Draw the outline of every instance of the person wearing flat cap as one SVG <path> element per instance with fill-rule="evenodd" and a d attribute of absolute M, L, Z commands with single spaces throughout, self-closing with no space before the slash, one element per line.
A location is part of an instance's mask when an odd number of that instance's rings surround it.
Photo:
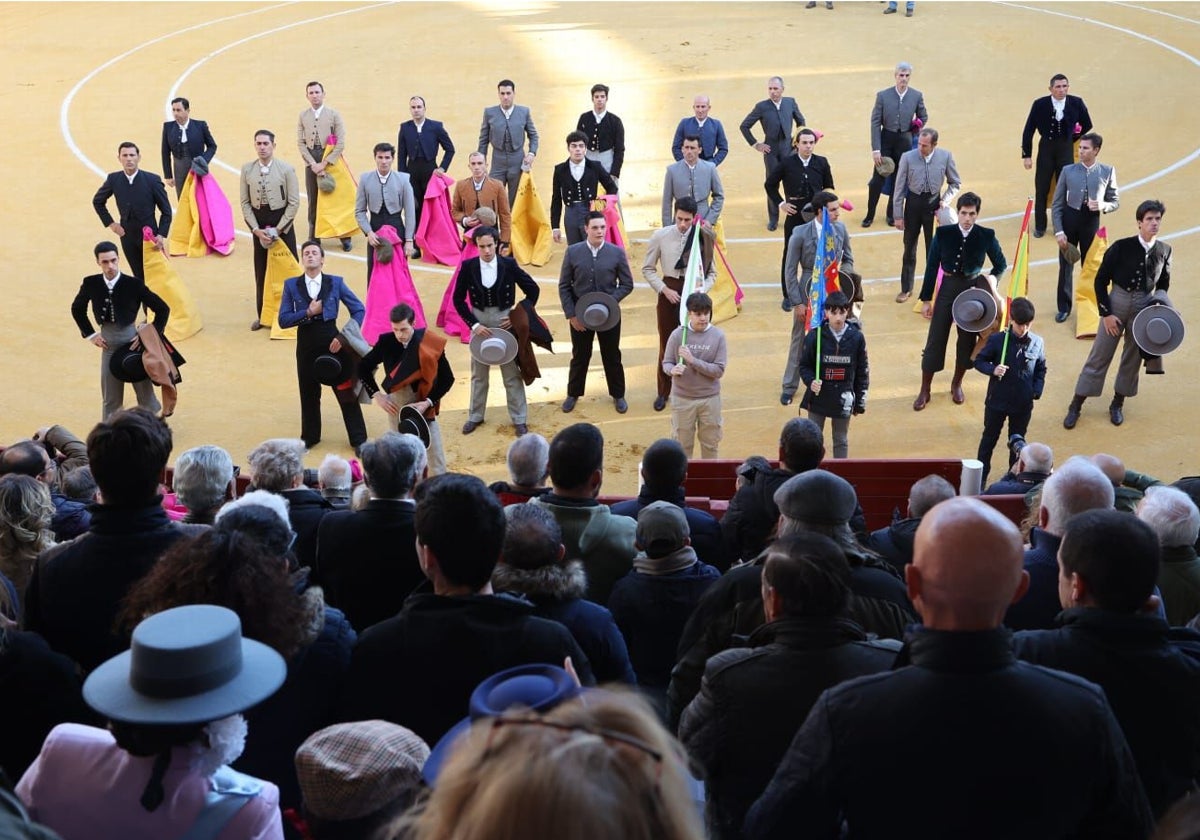
<path fill-rule="evenodd" d="M 240 713 L 270 697 L 283 683 L 287 670 L 283 657 L 266 645 L 243 637 L 237 613 L 220 606 L 191 605 L 170 609 L 144 619 L 134 630 L 131 649 L 103 663 L 85 680 L 84 700 L 110 723 L 108 730 L 72 723 L 58 725 L 48 736 L 40 754 L 16 787 L 32 817 L 69 840 L 76 838 L 211 838 L 218 840 L 283 840 L 283 832 L 276 785 L 236 772 L 228 766 L 242 753 L 247 727 Z"/>
<path fill-rule="evenodd" d="M 512 258 L 498 255 L 499 233 L 495 227 L 480 227 L 473 236 L 480 255 L 462 262 L 453 297 L 456 310 L 471 331 L 474 346 L 493 337 L 493 328 L 511 332 L 513 326 L 508 315 L 516 303 L 516 290 L 519 286 L 525 299 L 536 305 L 540 292 L 538 285 Z M 515 356 L 499 365 L 509 412 L 517 437 L 527 433 L 527 402 L 521 370 Z M 491 367 L 472 354 L 471 369 L 471 391 L 468 418 L 461 430 L 464 435 L 470 434 L 484 422 Z"/>
<path fill-rule="evenodd" d="M 431 749 L 421 738 L 407 728 L 383 720 L 367 720 L 332 725 L 311 735 L 296 752 L 295 765 L 303 795 L 303 820 L 310 840 L 371 837 L 410 807 L 423 787 L 422 771 Z"/>
<path fill-rule="evenodd" d="M 637 515 L 636 546 L 640 551 L 633 561 L 633 569 L 614 584 L 607 604 L 626 641 L 641 692 L 664 714 L 666 706 L 666 692 L 681 636 L 690 615 L 705 592 L 721 576 L 717 568 L 701 562 L 691 544 L 689 524 L 684 510 L 671 502 L 661 500 L 649 503 Z"/>

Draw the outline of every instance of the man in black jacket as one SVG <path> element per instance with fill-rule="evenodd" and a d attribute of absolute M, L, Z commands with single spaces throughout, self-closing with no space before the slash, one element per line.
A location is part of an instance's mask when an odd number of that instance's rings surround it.
<path fill-rule="evenodd" d="M 1047 208 L 1049 204 L 1051 183 L 1063 167 L 1074 163 L 1074 139 L 1092 130 L 1092 121 L 1085 103 L 1080 97 L 1069 95 L 1069 79 L 1061 72 L 1050 79 L 1050 95 L 1034 99 L 1022 133 L 1021 151 L 1024 168 L 1028 170 L 1034 167 L 1033 139 L 1035 131 L 1040 134 L 1036 158 L 1034 203 L 1035 207 L 1034 236 L 1041 238 L 1047 229 Z"/>
<path fill-rule="evenodd" d="M 700 692 L 683 713 L 679 735 L 689 753 L 704 769 L 709 830 L 714 838 L 739 838 L 746 812 L 765 789 L 791 741 L 821 692 L 847 679 L 890 669 L 901 646 L 897 640 L 869 640 L 859 625 L 843 616 L 850 597 L 850 570 L 843 551 L 829 538 L 814 533 L 800 533 L 779 539 L 767 550 L 762 569 L 763 604 L 766 623 L 750 634 L 745 647 L 731 648 L 708 659 Z"/>
<path fill-rule="evenodd" d="M 135 143 L 127 141 L 120 143 L 117 156 L 122 166 L 120 171 L 109 173 L 93 197 L 93 208 L 103 224 L 119 236 L 124 254 L 134 276 L 144 281 L 143 250 L 143 229 L 147 227 L 151 229 L 157 249 L 162 250 L 172 221 L 172 209 L 162 180 L 156 175 L 139 169 L 140 151 Z M 114 219 L 107 207 L 108 199 L 116 198 L 118 218 Z"/>
<path fill-rule="evenodd" d="M 569 155 L 567 160 L 554 166 L 550 212 L 554 242 L 562 242 L 560 219 L 565 212 L 564 223 L 568 245 L 582 242 L 585 237 L 584 230 L 592 202 L 596 199 L 599 185 L 603 185 L 607 194 L 617 194 L 618 186 L 612 177 L 599 161 L 587 158 L 588 136 L 581 131 L 573 131 L 566 138 Z"/>
<path fill-rule="evenodd" d="M 1026 587 L 1019 530 L 1001 514 L 976 499 L 956 498 L 934 507 L 918 529 L 914 562 L 906 568 L 908 590 L 925 626 L 910 632 L 897 670 L 851 680 L 823 693 L 794 739 L 767 790 L 749 811 L 744 828 L 747 838 L 839 837 L 845 827 L 852 837 L 1030 837 L 1147 838 L 1154 823 L 1127 742 L 1100 688 L 1077 677 L 1017 661 L 1010 635 L 1001 625 L 1006 606 Z"/>
<path fill-rule="evenodd" d="M 880 555 L 899 572 L 903 573 L 903 567 L 912 561 L 915 536 L 922 517 L 937 504 L 956 496 L 957 492 L 953 485 L 942 476 L 931 474 L 920 479 L 911 486 L 907 504 L 907 518 L 894 520 L 890 526 L 871 532 L 866 547 Z"/>
<path fill-rule="evenodd" d="M 453 725 L 468 715 L 470 695 L 482 679 L 505 669 L 527 663 L 562 664 L 568 656 L 585 686 L 594 683 L 590 664 L 569 631 L 560 623 L 536 617 L 529 601 L 493 593 L 490 579 L 501 552 L 506 524 L 502 506 L 479 478 L 447 473 L 419 485 L 415 519 L 418 561 L 434 592 L 410 596 L 399 614 L 370 628 L 359 637 L 347 676 L 340 714 L 342 720 L 382 719 L 405 725 L 428 743 L 436 743 Z"/>
<path fill-rule="evenodd" d="M 818 139 L 815 131 L 809 128 L 802 128 L 796 134 L 792 145 L 796 153 L 784 157 L 769 174 L 764 184 L 769 202 L 773 202 L 785 216 L 781 272 L 785 266 L 789 240 L 794 229 L 805 221 L 803 212 L 806 206 L 820 190 L 834 190 L 834 183 L 828 159 L 813 152 Z M 786 278 L 781 278 L 783 295 L 787 297 Z M 818 215 L 820 208 L 812 208 Z M 782 183 L 783 195 L 779 194 Z"/>
<path fill-rule="evenodd" d="M 1146 607 L 1156 585 L 1160 561 L 1159 539 L 1152 529 L 1139 519 L 1116 510 L 1095 510 L 1076 515 L 1067 524 L 1058 554 L 1060 568 L 1059 589 L 1063 610 L 1056 629 L 1027 631 L 1014 635 L 1014 650 L 1022 660 L 1074 674 L 1102 687 L 1130 745 L 1148 800 L 1157 817 L 1161 817 L 1170 805 L 1194 789 L 1200 776 L 1200 633 L 1170 626 Z"/>
<path fill-rule="evenodd" d="M 93 505 L 90 531 L 78 538 L 46 550 L 38 559 L 26 593 L 24 627 L 41 634 L 54 650 L 75 659 L 85 673 L 129 647 L 129 633 L 114 630 L 120 602 L 170 545 L 182 537 L 202 532 L 207 526 L 179 525 L 169 520 L 161 504 L 158 485 L 172 448 L 172 433 L 165 423 L 143 408 L 119 411 L 92 429 L 87 440 L 88 458 L 104 502 Z"/>
<path fill-rule="evenodd" d="M 324 588 L 327 603 L 342 610 L 350 622 L 359 632 L 398 613 L 404 601 L 425 579 L 416 558 L 413 490 L 425 471 L 427 460 L 425 448 L 417 436 L 388 432 L 363 444 L 361 452 L 364 480 L 371 497 L 361 510 L 336 510 L 321 518 L 318 529 L 314 578 Z"/>
<path fill-rule="evenodd" d="M 94 255 L 102 273 L 85 277 L 71 306 L 71 313 L 83 337 L 101 349 L 102 420 L 123 407 L 124 382 L 114 376 L 110 369 L 111 357 L 121 346 L 129 343 L 136 335 L 136 321 L 141 310 L 148 309 L 154 313 L 153 325 L 161 332 L 165 330 L 170 314 L 169 306 L 157 295 L 148 289 L 142 277 L 121 273 L 116 244 L 103 240 L 94 247 Z M 157 414 L 161 409 L 152 382 L 146 379 L 132 384 L 139 405 Z M 88 316 L 89 303 L 97 323 L 95 328 Z"/>

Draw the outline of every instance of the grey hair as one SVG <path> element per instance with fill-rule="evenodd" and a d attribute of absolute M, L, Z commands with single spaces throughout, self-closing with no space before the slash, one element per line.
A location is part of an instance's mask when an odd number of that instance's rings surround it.
<path fill-rule="evenodd" d="M 289 503 L 287 499 L 273 492 L 261 490 L 256 490 L 247 493 L 238 499 L 226 503 L 218 512 L 214 520 L 214 524 L 220 521 L 225 514 L 238 509 L 249 506 L 257 506 L 269 508 L 290 528 Z"/>
<path fill-rule="evenodd" d="M 176 461 L 172 486 L 180 503 L 191 511 L 206 511 L 219 507 L 225 499 L 227 488 L 233 477 L 233 463 L 230 454 L 222 448 L 214 445 L 203 445 L 183 451 Z"/>
<path fill-rule="evenodd" d="M 776 75 L 768 78 L 768 84 L 774 81 L 778 81 L 781 88 L 786 88 L 783 78 L 780 76 Z"/>
<path fill-rule="evenodd" d="M 1155 531 L 1161 546 L 1168 548 L 1194 545 L 1200 533 L 1200 509 L 1186 493 L 1174 487 L 1157 485 L 1148 488 L 1137 508 L 1137 516 Z"/>
<path fill-rule="evenodd" d="M 1088 510 L 1113 508 L 1115 493 L 1112 483 L 1099 468 L 1085 456 L 1072 456 L 1044 482 L 1041 498 L 1041 505 L 1048 513 L 1046 528 L 1050 534 L 1060 535 L 1067 522 L 1072 516 Z"/>
<path fill-rule="evenodd" d="M 302 479 L 304 470 L 303 461 L 305 446 L 301 439 L 267 439 L 249 454 L 248 461 L 251 470 L 254 486 L 258 489 L 279 492 L 293 488 L 298 478 Z"/>
<path fill-rule="evenodd" d="M 427 453 L 420 439 L 414 435 L 389 431 L 379 437 L 364 444 L 360 450 L 364 473 L 364 479 L 373 497 L 384 499 L 399 499 L 411 494 L 427 465 Z"/>
<path fill-rule="evenodd" d="M 916 481 L 910 489 L 908 500 L 908 515 L 913 518 L 923 517 L 932 507 L 941 502 L 955 497 L 957 492 L 953 485 L 942 476 L 935 474 L 930 474 Z"/>
<path fill-rule="evenodd" d="M 336 454 L 330 453 L 323 460 L 318 470 L 318 480 L 321 487 L 336 490 L 349 490 L 352 484 L 352 474 L 349 462 Z"/>
<path fill-rule="evenodd" d="M 910 63 L 906 61 L 902 61 L 897 64 L 895 68 L 895 72 L 900 72 L 902 71 L 911 73 L 913 71 L 913 67 Z"/>
<path fill-rule="evenodd" d="M 1049 472 L 1053 465 L 1053 451 L 1048 445 L 1038 442 L 1030 442 L 1021 452 L 1021 458 L 1027 470 L 1035 472 Z"/>
<path fill-rule="evenodd" d="M 535 487 L 540 485 L 548 474 L 549 443 L 542 435 L 531 433 L 517 438 L 508 448 L 506 461 L 510 477 L 514 484 L 525 487 Z"/>

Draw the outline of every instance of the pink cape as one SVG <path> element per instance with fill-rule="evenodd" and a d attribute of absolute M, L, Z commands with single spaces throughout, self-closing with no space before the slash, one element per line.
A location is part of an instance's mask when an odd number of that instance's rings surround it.
<path fill-rule="evenodd" d="M 606 223 L 606 241 L 624 249 L 626 246 L 621 234 L 621 219 L 617 207 L 618 195 L 604 195 L 599 198 L 605 202 L 603 211 Z"/>
<path fill-rule="evenodd" d="M 196 178 L 195 196 L 202 235 L 205 242 L 212 250 L 226 256 L 232 252 L 235 240 L 235 230 L 231 206 L 216 180 L 211 175 L 197 176 L 193 173 Z"/>
<path fill-rule="evenodd" d="M 464 248 L 461 253 L 461 257 L 443 296 L 436 323 L 447 335 L 458 336 L 462 343 L 470 343 L 471 330 L 459 314 L 453 303 L 453 297 L 462 263 L 471 258 L 476 257 L 479 253 L 473 239 L 475 233 L 479 227 L 467 230 Z"/>
<path fill-rule="evenodd" d="M 407 260 L 397 232 L 391 225 L 383 225 L 376 234 L 392 243 L 395 255 L 389 264 L 380 264 L 377 252 L 365 303 L 366 314 L 361 329 L 364 339 L 373 346 L 381 335 L 391 331 L 390 312 L 397 303 L 407 303 L 415 312 L 414 327 L 420 329 L 426 326 L 423 308 L 408 267 Z"/>
<path fill-rule="evenodd" d="M 420 224 L 415 235 L 416 246 L 422 250 L 422 261 L 452 266 L 459 264 L 462 241 L 451 214 L 449 191 L 455 183 L 454 179 L 443 173 L 433 172 L 424 196 Z"/>

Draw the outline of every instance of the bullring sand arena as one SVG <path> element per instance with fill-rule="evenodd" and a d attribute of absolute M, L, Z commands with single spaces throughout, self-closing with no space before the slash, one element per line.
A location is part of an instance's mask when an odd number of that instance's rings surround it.
<path fill-rule="evenodd" d="M 543 377 L 529 387 L 529 428 L 548 437 L 573 421 L 597 422 L 607 439 L 605 494 L 635 493 L 640 452 L 670 431 L 669 412 L 654 413 L 655 297 L 640 275 L 645 239 L 660 222 L 662 180 L 676 123 L 690 114 L 693 95 L 708 94 L 730 140 L 730 156 L 721 166 L 728 259 L 746 295 L 740 316 L 721 324 L 729 336 L 721 457 L 776 453 L 779 427 L 798 409 L 778 402 L 791 316 L 781 311 L 778 276 L 782 233 L 767 233 L 761 158 L 741 138 L 737 127 L 777 73 L 821 139 L 816 151 L 830 160 L 838 194 L 857 207 L 844 215 L 866 292 L 863 320 L 871 361 L 870 406 L 851 426 L 852 457 L 974 457 L 982 424 L 985 377 L 968 373 L 965 406 L 951 404 L 948 371 L 937 377 L 928 409 L 912 412 L 927 321 L 893 299 L 899 287 L 901 235 L 878 220 L 868 231 L 860 228 L 870 170 L 869 118 L 875 92 L 890 85 L 896 62 L 909 61 L 943 148 L 953 152 L 966 189 L 983 196 L 981 224 L 995 228 L 1011 267 L 1032 175 L 1021 166 L 1019 140 L 1029 106 L 1058 71 L 1067 74 L 1105 140 L 1100 159 L 1117 169 L 1122 206 L 1102 219 L 1111 239 L 1135 234 L 1134 208 L 1148 197 L 1166 202 L 1163 235 L 1175 248 L 1171 296 L 1191 331 L 1160 377 L 1142 377 L 1140 394 L 1125 403 L 1125 425 L 1114 429 L 1105 412 L 1115 364 L 1103 398 L 1089 400 L 1077 429 L 1067 432 L 1061 422 L 1091 341 L 1076 340 L 1073 323 L 1054 324 L 1055 248 L 1053 236 L 1033 241 L 1030 291 L 1050 362 L 1045 394 L 1035 407 L 1028 437 L 1051 444 L 1059 461 L 1073 453 L 1114 452 L 1130 467 L 1168 481 L 1200 472 L 1194 452 L 1198 411 L 1200 186 L 1200 3 L 917 3 L 915 16 L 885 15 L 877 2 L 838 2 L 832 11 L 802 3 L 559 3 L 514 1 L 503 3 L 6 3 L 0 54 L 8 170 L 0 200 L 8 232 L 2 284 L 6 328 L 0 338 L 0 441 L 9 442 L 56 422 L 83 436 L 99 418 L 98 350 L 80 337 L 68 311 L 81 277 L 96 272 L 91 246 L 107 237 L 90 204 L 104 173 L 117 170 L 117 143 L 129 139 L 142 147 L 142 168 L 158 173 L 161 130 L 172 96 L 188 96 L 194 117 L 208 121 L 219 146 L 212 170 L 234 205 L 239 236 L 233 255 L 173 260 L 204 316 L 204 330 L 178 346 L 187 361 L 173 428 L 176 454 L 199 443 L 218 443 L 240 463 L 262 439 L 300 434 L 293 344 L 254 331 L 252 249 L 237 206 L 239 168 L 254 157 L 253 133 L 263 127 L 278 133 L 278 157 L 299 164 L 294 131 L 308 80 L 319 80 L 347 126 L 346 160 L 357 174 L 372 169 L 371 146 L 394 139 L 412 94 L 426 97 L 429 117 L 443 121 L 458 150 L 448 174 L 463 179 L 485 106 L 495 104 L 498 79 L 516 81 L 516 102 L 530 107 L 542 140 L 533 178 L 547 205 L 553 165 L 566 157 L 565 142 L 597 81 L 611 86 L 609 108 L 625 122 L 627 149 L 620 187 L 636 288 L 622 309 L 629 414 L 615 413 L 595 354 L 586 394 L 572 415 L 561 413 L 571 346 L 555 288 L 564 245 L 542 267 L 526 267 L 544 288 L 539 310 L 555 332 L 555 356 L 538 351 Z M 461 435 L 470 391 L 467 347 L 452 339 L 447 352 L 458 381 L 441 406 L 449 468 L 494 480 L 504 476 L 504 455 L 512 436 L 498 374 L 493 376 L 486 424 L 468 438 Z M 350 254 L 331 248 L 325 267 L 365 297 L 365 240 L 359 236 Z M 306 458 L 315 467 L 327 452 L 350 453 L 334 398 L 323 397 L 324 439 Z M 428 315 L 436 312 L 451 271 L 413 262 L 413 275 Z M 382 411 L 366 406 L 371 436 L 387 429 Z"/>

